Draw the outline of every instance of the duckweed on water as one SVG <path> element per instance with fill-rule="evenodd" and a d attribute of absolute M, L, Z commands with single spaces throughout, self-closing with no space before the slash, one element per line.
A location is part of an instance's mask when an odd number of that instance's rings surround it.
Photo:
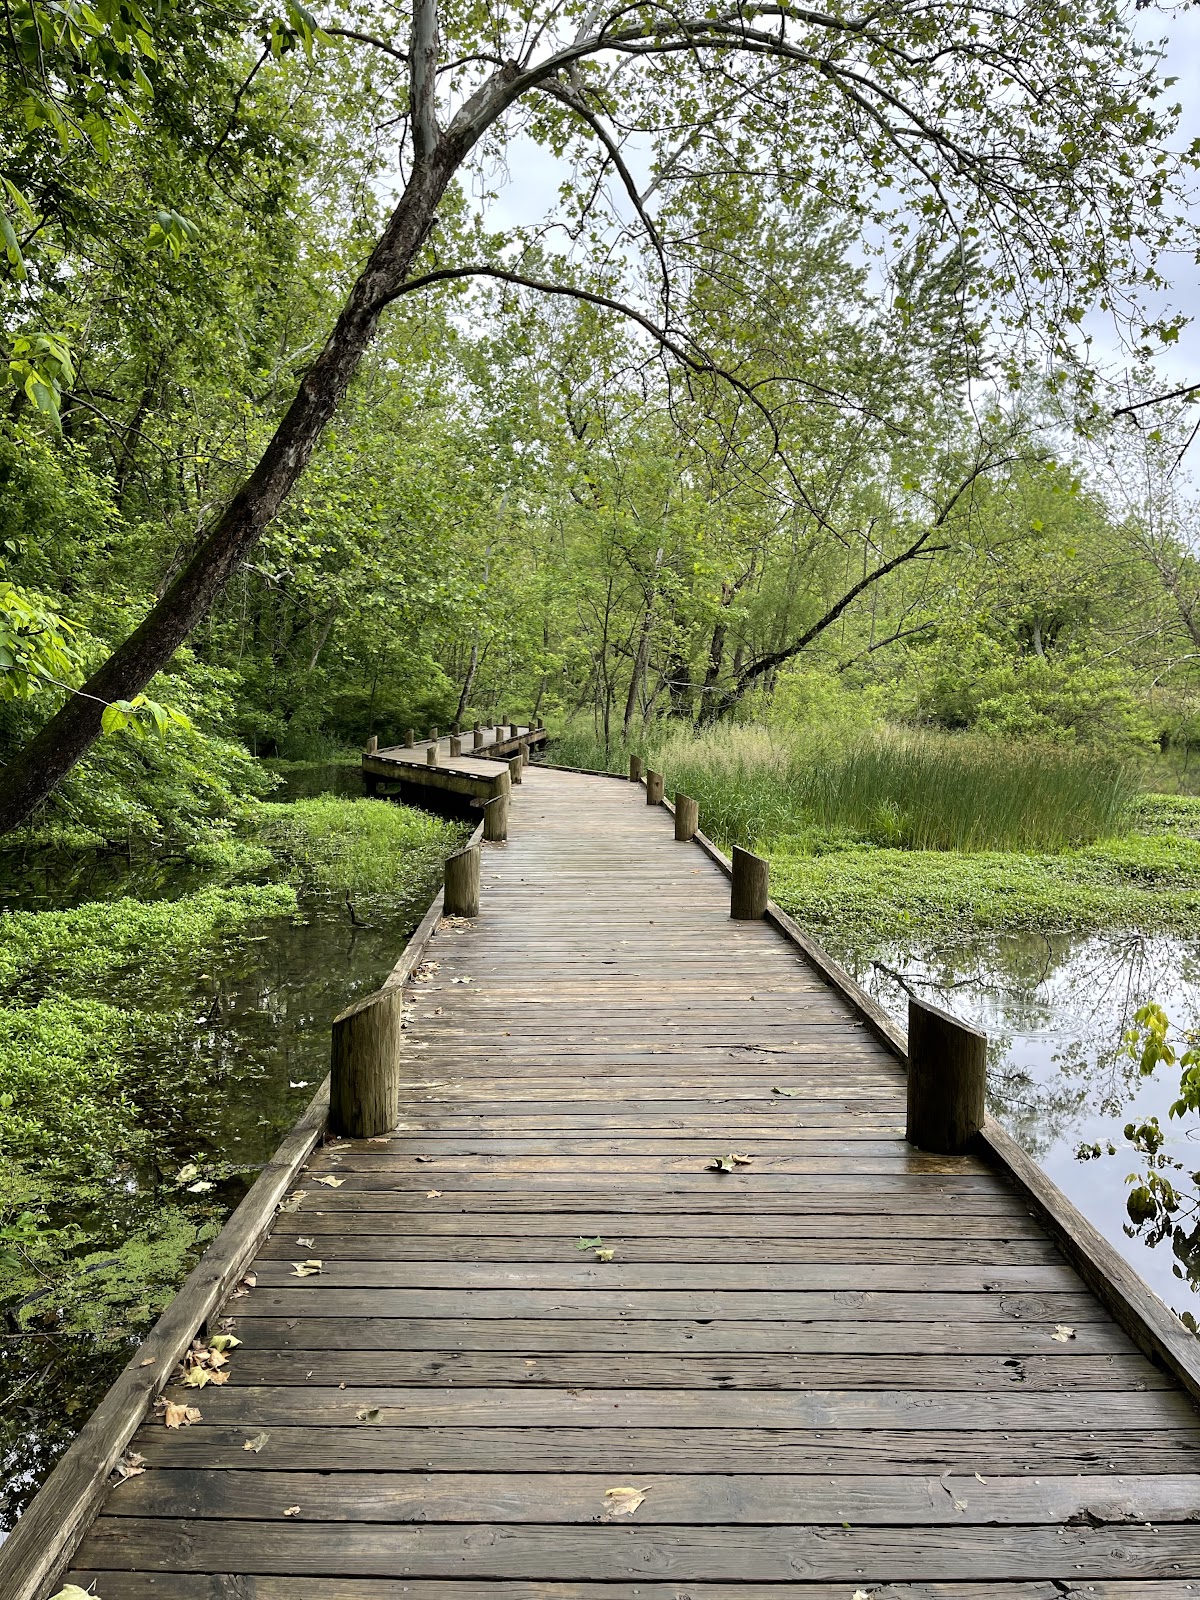
<path fill-rule="evenodd" d="M 1116 929 L 1189 934 L 1200 931 L 1200 841 L 1132 834 L 1116 840 L 1055 853 L 963 853 L 894 850 L 855 846 L 812 855 L 788 849 L 785 843 L 770 852 L 773 897 L 805 926 L 851 944 L 879 938 L 890 940 L 912 934 L 934 941 L 965 931 L 1054 931 Z"/>

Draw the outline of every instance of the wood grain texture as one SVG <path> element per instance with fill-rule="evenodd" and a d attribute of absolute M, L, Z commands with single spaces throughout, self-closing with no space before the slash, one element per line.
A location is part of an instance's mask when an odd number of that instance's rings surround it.
<path fill-rule="evenodd" d="M 532 766 L 509 794 L 509 841 L 481 856 L 482 917 L 440 924 L 406 1010 L 397 1126 L 374 1139 L 336 1140 L 313 1156 L 255 1264 L 256 1287 L 228 1307 L 237 1337 L 225 1385 L 192 1394 L 202 1420 L 176 1432 L 147 1420 L 134 1437 L 148 1470 L 119 1486 L 79 1550 L 75 1578 L 109 1600 L 848 1600 L 858 1589 L 887 1600 L 1199 1600 L 1200 1414 L 1136 1316 L 1118 1321 L 1096 1291 L 1084 1241 L 1054 1223 L 1040 1191 L 994 1138 L 965 1158 L 915 1151 L 904 1142 L 903 1038 L 770 903 L 764 920 L 734 921 L 719 851 L 675 840 L 674 807 L 647 806 L 640 786 Z M 626 1484 L 646 1495 L 631 1516 L 613 1516 L 605 1491 Z"/>

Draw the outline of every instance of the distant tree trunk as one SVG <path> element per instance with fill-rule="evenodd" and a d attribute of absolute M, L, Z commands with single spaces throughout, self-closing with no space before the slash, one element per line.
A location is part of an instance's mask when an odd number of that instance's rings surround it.
<path fill-rule="evenodd" d="M 477 632 L 473 641 L 467 670 L 459 699 L 455 716 L 453 720 L 462 723 L 464 719 L 464 715 L 473 687 L 479 660 L 479 640 Z"/>
<path fill-rule="evenodd" d="M 626 702 L 623 726 L 623 734 L 625 741 L 629 740 L 648 661 L 657 596 L 658 576 L 665 550 L 660 546 L 656 553 L 650 586 L 647 594 L 644 615 L 634 659 Z"/>

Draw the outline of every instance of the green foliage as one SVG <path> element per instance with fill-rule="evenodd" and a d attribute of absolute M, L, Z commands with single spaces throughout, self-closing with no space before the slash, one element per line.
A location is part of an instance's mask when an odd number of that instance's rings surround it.
<path fill-rule="evenodd" d="M 51 989 L 58 995 L 136 998 L 151 971 L 169 970 L 182 979 L 189 972 L 199 972 L 214 942 L 234 935 L 252 919 L 295 912 L 295 890 L 287 884 L 206 889 L 177 901 L 142 902 L 130 899 L 88 903 L 66 911 L 8 913 L 0 917 L 0 995 L 29 1001 Z"/>
<path fill-rule="evenodd" d="M 815 724 L 796 730 L 741 726 L 695 737 L 657 727 L 642 746 L 671 789 L 681 789 L 700 801 L 702 828 L 723 843 L 759 847 L 802 839 L 813 830 L 911 850 L 1050 850 L 1114 834 L 1122 828 L 1134 790 L 1133 774 L 1117 761 L 1091 751 L 1031 742 L 999 742 L 982 738 L 889 730 L 834 739 Z M 579 733 L 554 745 L 565 765 L 600 765 L 603 751 Z M 619 770 L 624 751 L 610 750 L 611 770 Z"/>
<path fill-rule="evenodd" d="M 920 852 L 850 846 L 817 854 L 792 852 L 783 840 L 770 852 L 772 894 L 806 929 L 861 950 L 878 941 L 914 937 L 931 943 L 968 932 L 1051 931 L 1109 929 L 1194 934 L 1200 931 L 1200 879 L 1193 860 L 1191 876 L 1169 886 L 1134 869 L 1137 841 L 1125 839 L 1111 857 L 1105 844 L 1050 854 Z"/>
<path fill-rule="evenodd" d="M 342 799 L 327 796 L 284 804 L 262 805 L 256 812 L 257 834 L 281 861 L 292 882 L 308 887 L 405 900 L 433 883 L 445 857 L 461 838 L 463 829 L 419 811 L 387 801 Z"/>

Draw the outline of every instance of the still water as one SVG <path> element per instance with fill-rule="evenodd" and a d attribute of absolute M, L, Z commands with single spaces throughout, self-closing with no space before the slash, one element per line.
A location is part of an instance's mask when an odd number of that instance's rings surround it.
<path fill-rule="evenodd" d="M 906 1024 L 907 989 L 987 1032 L 989 1039 L 989 1110 L 1172 1308 L 1200 1317 L 1200 1231 L 1191 1212 L 1200 1184 L 1200 1116 L 1170 1120 L 1167 1109 L 1179 1094 L 1179 1068 L 1161 1066 L 1147 1078 L 1122 1043 L 1139 1006 L 1154 1000 L 1172 1019 L 1172 1039 L 1200 1023 L 1200 941 L 1112 933 L 1086 936 L 1020 934 L 959 941 L 952 950 L 914 943 L 855 950 L 826 939 L 827 948 L 902 1025 Z M 1182 1164 L 1168 1173 L 1185 1203 L 1161 1237 L 1132 1225 L 1126 1210 L 1129 1174 L 1145 1171 L 1146 1161 L 1125 1140 L 1123 1127 L 1157 1115 L 1166 1139 L 1162 1154 Z M 1079 1147 L 1099 1144 L 1101 1155 L 1081 1160 Z"/>
<path fill-rule="evenodd" d="M 145 1195 L 147 1221 L 151 1221 L 161 1187 L 187 1161 L 217 1179 L 212 1198 L 231 1211 L 328 1072 L 330 1020 L 348 1001 L 379 986 L 428 905 L 434 884 L 416 885 L 411 899 L 357 906 L 363 926 L 353 925 L 344 902 L 332 895 L 302 894 L 299 917 L 272 918 L 248 925 L 213 954 L 203 978 L 190 986 L 157 979 L 147 1003 L 185 1009 L 190 1026 L 144 1063 L 146 1123 L 156 1131 L 156 1171 L 131 1173 L 128 1181 Z M 49 1329 L 17 1332 L 11 1323 L 0 1331 L 0 1530 L 9 1527 L 133 1351 L 134 1337 L 101 1348 L 88 1337 Z M 77 855 L 57 859 L 44 853 L 0 861 L 0 908 L 44 911 L 132 893 L 143 899 L 175 897 L 201 887 L 205 874 L 163 860 Z M 213 1088 L 198 1121 L 194 1096 L 182 1116 L 170 1085 L 195 1079 L 197 1067 Z"/>

